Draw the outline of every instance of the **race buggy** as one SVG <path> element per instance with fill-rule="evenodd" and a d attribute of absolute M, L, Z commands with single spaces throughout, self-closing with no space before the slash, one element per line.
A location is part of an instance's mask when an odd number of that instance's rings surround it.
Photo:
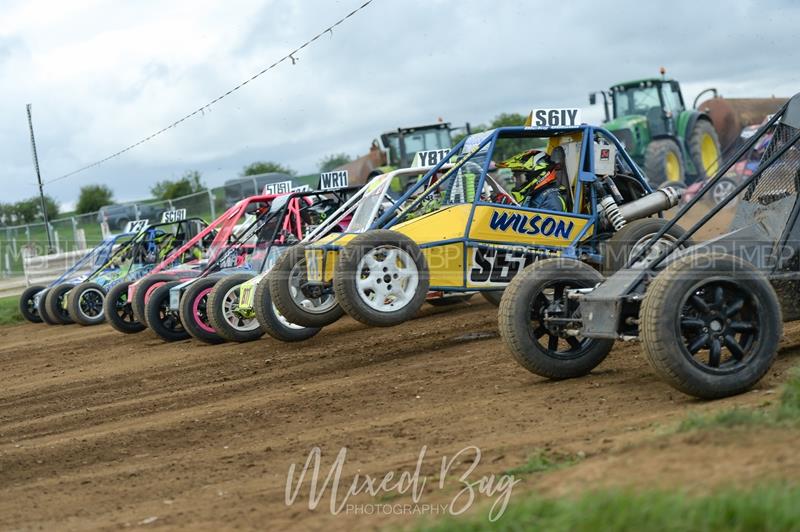
<path fill-rule="evenodd" d="M 564 258 L 541 261 L 526 268 L 510 285 L 503 298 L 499 314 L 500 332 L 514 357 L 526 370 L 555 380 L 587 374 L 603 360 L 617 340 L 639 340 L 648 361 L 661 379 L 688 395 L 703 398 L 717 398 L 742 393 L 756 384 L 772 366 L 781 336 L 782 321 L 800 319 L 800 201 L 800 97 L 798 93 L 750 138 L 687 205 L 636 251 L 623 268 L 605 280 L 585 264 Z M 734 166 L 747 159 L 752 149 L 771 136 L 756 168 L 709 209 L 706 197 Z M 689 229 L 673 240 L 662 238 L 683 221 Z M 735 202 L 735 209 L 724 209 Z"/>
<path fill-rule="evenodd" d="M 146 320 L 145 306 L 152 292 L 167 282 L 188 279 L 198 276 L 208 264 L 216 261 L 243 228 L 239 226 L 240 222 L 246 223 L 247 218 L 257 209 L 259 202 L 267 204 L 277 195 L 249 197 L 239 201 L 150 270 L 143 278 L 119 283 L 110 291 L 106 302 L 104 312 L 110 324 L 118 331 L 129 334 L 141 332 L 149 325 Z M 178 319 L 176 323 L 168 320 L 166 330 L 161 334 L 168 334 L 171 329 L 182 337 L 188 337 Z M 187 264 L 175 263 L 179 258 L 190 250 L 194 251 L 199 259 Z M 244 254 L 236 257 L 237 265 L 245 260 Z M 239 249 L 243 253 L 253 247 L 244 245 Z"/>
<path fill-rule="evenodd" d="M 19 303 L 19 311 L 25 319 L 33 323 L 42 323 L 55 324 L 48 316 L 44 307 L 47 291 L 53 287 L 64 283 L 75 285 L 81 283 L 94 270 L 102 266 L 117 247 L 133 238 L 137 233 L 127 232 L 110 236 L 102 241 L 94 248 L 85 254 L 61 275 L 47 286 L 39 285 L 31 285 L 22 293 Z"/>
<path fill-rule="evenodd" d="M 344 314 L 332 292 L 320 290 L 316 284 L 307 282 L 306 270 L 305 247 L 330 234 L 343 232 L 360 233 L 366 231 L 384 209 L 392 204 L 393 200 L 390 188 L 398 179 L 415 179 L 425 174 L 432 166 L 415 166 L 391 171 L 374 177 L 325 221 L 314 229 L 297 245 L 287 250 L 269 270 L 243 284 L 240 308 L 244 313 L 263 306 L 263 300 L 268 296 L 279 314 L 296 325 L 311 329 L 316 333 L 323 327 L 336 321 Z M 444 301 L 440 294 L 434 299 L 438 302 Z"/>
<path fill-rule="evenodd" d="M 303 340 L 316 332 L 292 324 L 275 312 L 267 294 L 254 313 L 243 313 L 238 306 L 241 283 L 270 268 L 286 249 L 300 241 L 309 227 L 317 225 L 338 208 L 358 186 L 334 190 L 305 191 L 274 197 L 269 201 L 258 205 L 257 215 L 242 229 L 228 247 L 206 266 L 197 277 L 183 282 L 166 284 L 152 294 L 146 306 L 147 319 L 156 333 L 160 334 L 162 328 L 154 322 L 177 317 L 183 326 L 183 330 L 199 340 L 212 344 L 230 340 L 241 342 L 255 340 L 265 333 L 282 340 Z M 171 340 L 176 336 L 173 332 L 164 339 Z"/>
<path fill-rule="evenodd" d="M 185 218 L 185 210 L 163 212 L 161 224 L 148 225 L 147 219 L 131 222 L 139 231 L 135 236 L 117 247 L 104 263 L 97 268 L 78 284 L 62 283 L 49 289 L 45 299 L 45 310 L 49 318 L 57 324 L 65 324 L 73 322 L 83 325 L 95 325 L 104 322 L 103 307 L 106 293 L 119 283 L 137 279 L 147 274 L 164 258 L 205 227 L 206 222 L 199 218 Z M 190 252 L 172 258 L 175 263 L 190 261 L 194 258 Z"/>
<path fill-rule="evenodd" d="M 646 218 L 674 206 L 679 201 L 679 192 L 669 187 L 653 192 L 642 173 L 613 135 L 602 128 L 564 121 L 564 117 L 575 119 L 580 115 L 577 110 L 535 110 L 536 125 L 499 128 L 467 137 L 387 210 L 362 234 L 347 232 L 322 239 L 306 248 L 308 282 L 323 292 L 332 290 L 339 304 L 350 316 L 365 324 L 390 327 L 414 317 L 430 290 L 458 294 L 502 290 L 521 269 L 538 259 L 556 256 L 573 257 L 609 272 L 620 268 L 635 243 L 657 234 L 666 222 L 661 218 Z M 552 161 L 564 210 L 555 211 L 516 204 L 509 192 L 491 173 L 513 153 L 535 153 L 545 152 Z M 678 238 L 682 229 L 672 225 L 669 236 Z M 442 172 L 444 165 L 452 160 L 452 167 Z"/>

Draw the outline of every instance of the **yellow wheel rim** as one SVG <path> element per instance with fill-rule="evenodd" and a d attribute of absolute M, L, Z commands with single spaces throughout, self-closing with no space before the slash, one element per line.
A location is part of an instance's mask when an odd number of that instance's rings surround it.
<path fill-rule="evenodd" d="M 666 162 L 665 168 L 665 172 L 667 181 L 672 182 L 677 182 L 681 180 L 680 163 L 678 156 L 674 153 L 671 152 L 666 155 L 665 163 Z"/>
<path fill-rule="evenodd" d="M 702 163 L 707 175 L 712 175 L 716 173 L 719 167 L 719 153 L 716 144 L 710 134 L 706 133 L 702 137 L 700 146 Z"/>

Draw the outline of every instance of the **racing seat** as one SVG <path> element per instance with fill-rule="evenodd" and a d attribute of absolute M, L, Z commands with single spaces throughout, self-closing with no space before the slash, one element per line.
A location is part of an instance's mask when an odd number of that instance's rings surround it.
<path fill-rule="evenodd" d="M 550 155 L 552 161 L 560 167 L 556 171 L 557 184 L 565 202 L 567 211 L 571 211 L 573 207 L 572 186 L 570 182 L 567 170 L 565 151 L 562 146 L 555 147 Z"/>

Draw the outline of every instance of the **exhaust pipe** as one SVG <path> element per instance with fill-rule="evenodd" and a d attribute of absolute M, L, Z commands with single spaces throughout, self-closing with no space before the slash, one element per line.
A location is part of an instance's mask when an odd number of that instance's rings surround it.
<path fill-rule="evenodd" d="M 618 206 L 620 213 L 626 221 L 630 221 L 646 217 L 671 208 L 677 205 L 681 197 L 682 191 L 674 187 L 669 186 L 657 190 L 643 197 L 629 203 L 626 203 Z"/>
<path fill-rule="evenodd" d="M 681 197 L 682 191 L 674 187 L 668 186 L 655 191 L 634 201 L 618 206 L 611 196 L 605 197 L 600 203 L 600 207 L 609 223 L 618 231 L 629 222 L 635 220 L 647 217 L 662 211 L 667 210 L 677 205 Z"/>

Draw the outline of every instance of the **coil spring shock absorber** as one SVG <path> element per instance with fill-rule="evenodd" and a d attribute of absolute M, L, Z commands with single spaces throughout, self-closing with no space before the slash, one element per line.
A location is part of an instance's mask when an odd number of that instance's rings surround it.
<path fill-rule="evenodd" d="M 612 196 L 607 195 L 600 201 L 599 205 L 601 209 L 608 221 L 613 227 L 617 231 L 621 230 L 626 224 L 626 220 L 620 211 L 616 202 Z"/>

